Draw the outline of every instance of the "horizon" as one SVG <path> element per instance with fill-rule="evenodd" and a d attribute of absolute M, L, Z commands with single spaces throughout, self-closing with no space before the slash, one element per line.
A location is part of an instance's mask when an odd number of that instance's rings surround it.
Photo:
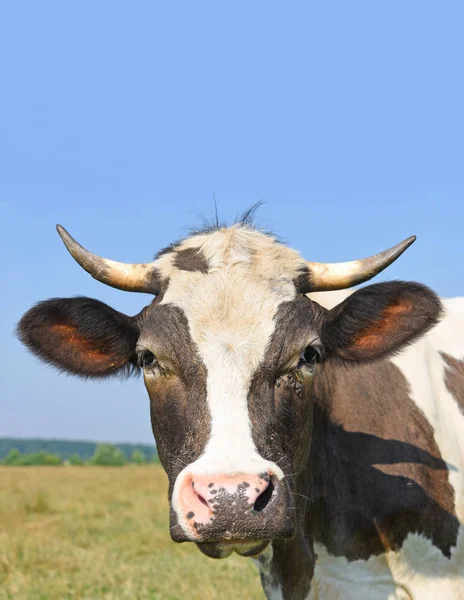
<path fill-rule="evenodd" d="M 39 435 L 35 436 L 29 436 L 25 437 L 21 436 L 6 436 L 0 435 L 0 440 L 35 440 L 46 441 L 69 442 L 80 442 L 87 443 L 104 444 L 119 445 L 117 444 L 126 445 L 131 445 L 135 446 L 139 445 L 146 446 L 150 446 L 157 447 L 154 439 L 152 443 L 137 441 L 120 441 L 97 440 L 66 438 L 49 437 L 45 438 Z"/>

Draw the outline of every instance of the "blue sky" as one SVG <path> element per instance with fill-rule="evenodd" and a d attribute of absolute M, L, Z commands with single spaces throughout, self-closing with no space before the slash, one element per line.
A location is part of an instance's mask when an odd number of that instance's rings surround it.
<path fill-rule="evenodd" d="M 101 255 L 128 262 L 143 262 L 199 221 L 195 212 L 212 213 L 214 193 L 222 217 L 230 219 L 256 201 L 266 199 L 259 222 L 275 231 L 309 260 L 331 261 L 358 258 L 388 247 L 411 234 L 419 235 L 416 244 L 379 279 L 399 278 L 421 280 L 445 296 L 463 295 L 464 151 L 463 2 L 445 2 L 270 2 L 48 2 L 5 2 L 0 9 L 0 201 L 2 269 L 7 279 L 1 298 L 0 354 L 2 362 L 0 435 L 56 437 L 118 441 L 152 441 L 147 398 L 142 381 L 93 383 L 62 376 L 36 362 L 11 335 L 16 321 L 35 302 L 48 297 L 82 295 L 96 297 L 127 313 L 136 314 L 149 297 L 112 290 L 94 281 L 71 260 L 54 230 L 60 222 L 82 243 Z"/>

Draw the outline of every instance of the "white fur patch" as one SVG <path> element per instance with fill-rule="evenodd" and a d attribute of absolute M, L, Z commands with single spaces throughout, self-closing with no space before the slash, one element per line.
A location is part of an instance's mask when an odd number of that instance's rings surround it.
<path fill-rule="evenodd" d="M 284 476 L 280 468 L 259 455 L 252 438 L 247 402 L 248 392 L 253 375 L 262 361 L 275 327 L 274 317 L 281 303 L 293 300 L 296 294 L 293 280 L 298 274 L 302 261 L 298 254 L 261 233 L 241 227 L 233 227 L 206 235 L 196 236 L 183 243 L 179 249 L 195 247 L 201 250 L 210 266 L 208 273 L 181 271 L 174 266 L 172 255 L 166 254 L 157 261 L 157 265 L 171 281 L 161 304 L 177 305 L 187 317 L 191 335 L 207 371 L 207 401 L 211 418 L 211 435 L 201 456 L 179 474 L 174 488 L 173 506 L 179 514 L 176 498 L 183 479 L 187 473 L 204 474 L 260 473 L 270 470 L 279 478 Z M 178 514 L 181 524 L 183 515 Z"/>
<path fill-rule="evenodd" d="M 313 580 L 307 600 L 464 600 L 464 583 L 462 551 L 454 552 L 451 562 L 429 540 L 421 536 L 413 534 L 408 536 L 400 552 L 389 551 L 385 554 L 371 557 L 367 560 L 348 561 L 345 557 L 330 556 L 322 544 L 315 544 L 317 558 Z M 457 545 L 462 549 L 463 539 L 462 527 Z"/>

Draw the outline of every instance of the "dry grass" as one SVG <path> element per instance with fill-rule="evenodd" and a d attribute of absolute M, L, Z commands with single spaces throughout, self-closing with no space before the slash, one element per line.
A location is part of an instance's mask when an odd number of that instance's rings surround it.
<path fill-rule="evenodd" d="M 82 599 L 104 599 L 108 600 L 131 599 L 239 599 L 256 600 L 263 598 L 257 571 L 251 561 L 237 556 L 221 561 L 206 558 L 191 544 L 175 544 L 169 537 L 168 507 L 166 499 L 167 481 L 161 467 L 149 465 L 118 468 L 80 467 L 0 467 L 0 599 L 11 598 L 17 600 Z"/>

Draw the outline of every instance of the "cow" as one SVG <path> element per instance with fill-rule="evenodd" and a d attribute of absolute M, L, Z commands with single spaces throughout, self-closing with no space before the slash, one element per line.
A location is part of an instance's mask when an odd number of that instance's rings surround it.
<path fill-rule="evenodd" d="M 45 362 L 76 376 L 96 379 L 142 373 L 150 400 L 151 421 L 159 456 L 169 480 L 170 532 L 174 542 L 193 542 L 208 557 L 225 558 L 235 552 L 256 562 L 267 599 L 317 600 L 464 599 L 464 299 L 440 300 L 435 293 L 420 283 L 391 281 L 350 289 L 371 279 L 399 257 L 414 242 L 414 237 L 365 260 L 331 264 L 311 262 L 244 218 L 233 225 L 212 227 L 196 232 L 160 251 L 151 263 L 125 264 L 99 257 L 78 244 L 60 225 L 58 231 L 71 256 L 97 280 L 120 290 L 151 293 L 155 299 L 135 316 L 128 316 L 93 298 L 54 298 L 36 304 L 21 318 L 17 333 L 24 344 Z"/>

